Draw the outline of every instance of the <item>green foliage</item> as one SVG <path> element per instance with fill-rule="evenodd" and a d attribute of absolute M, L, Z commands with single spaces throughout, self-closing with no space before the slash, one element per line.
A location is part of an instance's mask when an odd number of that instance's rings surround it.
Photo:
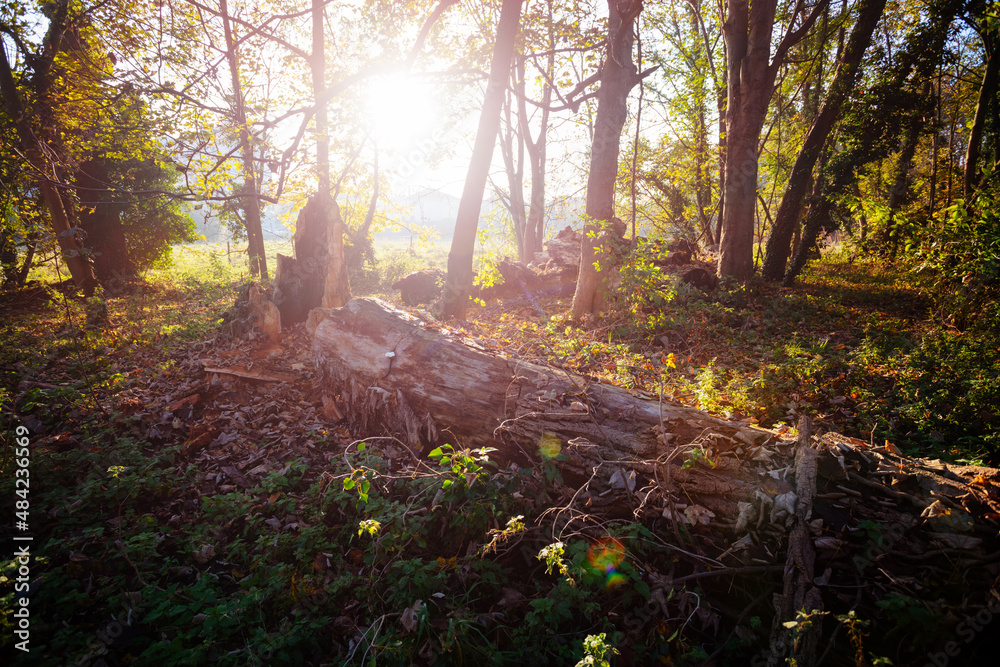
<path fill-rule="evenodd" d="M 978 325 L 990 329 L 1000 318 L 1000 188 L 994 187 L 978 191 L 971 202 L 960 201 L 948 209 L 943 219 L 934 229 L 927 230 L 905 248 L 914 255 L 917 262 L 916 270 L 928 276 L 932 285 L 930 292 L 943 320 L 953 323 L 961 329 L 974 328 Z"/>
<path fill-rule="evenodd" d="M 677 293 L 679 282 L 675 276 L 667 275 L 661 266 L 654 262 L 659 258 L 661 244 L 640 241 L 639 246 L 620 270 L 621 281 L 618 291 L 618 297 L 622 302 L 623 309 L 635 315 L 645 314 L 664 309 L 673 301 Z"/>
<path fill-rule="evenodd" d="M 943 445 L 968 453 L 966 457 L 976 459 L 984 456 L 992 461 L 1000 460 L 1000 349 L 1000 332 L 985 331 L 960 333 L 943 331 L 927 335 L 908 356 L 897 386 L 899 393 L 895 400 L 900 419 L 913 426 L 920 436 L 918 441 L 925 447 Z"/>
<path fill-rule="evenodd" d="M 719 379 L 718 374 L 714 367 L 715 361 L 713 359 L 710 363 L 699 371 L 695 382 L 696 388 L 696 393 L 699 407 L 706 410 L 718 410 L 720 406 L 720 394 L 718 385 Z"/>
<path fill-rule="evenodd" d="M 575 585 L 575 581 L 570 574 L 569 565 L 563 557 L 565 553 L 564 543 L 560 542 L 556 542 L 545 547 L 539 552 L 537 558 L 546 563 L 546 573 L 551 574 L 555 571 L 566 577 L 566 579 L 571 585 Z"/>
<path fill-rule="evenodd" d="M 619 654 L 616 648 L 607 644 L 605 632 L 598 635 L 588 635 L 583 642 L 583 646 L 586 657 L 577 663 L 575 667 L 611 667 L 608 657 Z"/>

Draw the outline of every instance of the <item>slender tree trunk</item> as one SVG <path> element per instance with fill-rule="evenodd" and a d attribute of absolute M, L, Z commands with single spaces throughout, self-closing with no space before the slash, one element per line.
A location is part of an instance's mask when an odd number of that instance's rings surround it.
<path fill-rule="evenodd" d="M 326 244 L 326 254 L 321 260 L 327 273 L 322 301 L 323 307 L 339 307 L 348 302 L 351 297 L 344 240 L 346 229 L 335 198 L 331 193 L 329 146 L 329 124 L 328 101 L 320 101 L 326 86 L 326 62 L 325 53 L 324 8 L 327 3 L 322 0 L 311 0 L 312 18 L 312 48 L 310 65 L 313 93 L 313 98 L 319 105 L 314 119 L 316 136 L 317 203 L 327 214 L 318 220 L 324 227 Z M 378 173 L 376 164 L 376 194 Z"/>
<path fill-rule="evenodd" d="M 527 222 L 526 226 L 525 249 L 526 259 L 529 263 L 534 260 L 536 254 L 541 251 L 544 242 L 546 149 L 547 112 L 543 112 L 542 129 L 535 144 L 526 144 L 531 172 L 531 190 Z"/>
<path fill-rule="evenodd" d="M 524 199 L 524 139 L 522 133 L 523 126 L 513 118 L 512 109 L 514 103 L 513 98 L 518 95 L 523 98 L 525 92 L 523 59 L 516 58 L 517 63 L 513 70 L 513 84 L 516 95 L 507 94 L 502 113 L 503 123 L 498 133 L 502 157 L 508 182 L 509 194 L 507 200 L 507 205 L 512 220 L 518 252 L 518 259 L 526 264 L 529 260 L 527 253 L 527 220 Z"/>
<path fill-rule="evenodd" d="M 958 122 L 959 102 L 958 97 L 953 95 L 953 102 L 949 120 L 948 158 L 947 163 L 947 194 L 945 207 L 949 209 L 953 200 L 953 190 L 955 170 L 955 139 L 956 127 Z M 958 78 L 957 71 L 954 78 Z"/>
<path fill-rule="evenodd" d="M 727 150 L 726 107 L 728 96 L 728 70 L 724 67 L 722 71 L 722 81 L 717 94 L 718 123 L 719 189 L 719 199 L 716 209 L 717 210 L 715 232 L 713 242 L 717 247 L 721 242 L 723 212 L 725 208 L 726 176 Z M 724 49 L 724 58 L 726 51 Z"/>
<path fill-rule="evenodd" d="M 886 0 L 862 0 L 858 17 L 836 71 L 827 97 L 808 130 L 793 167 L 775 219 L 762 269 L 762 275 L 769 280 L 779 280 L 784 276 L 793 231 L 798 224 L 806 194 L 812 185 L 812 171 L 839 115 L 843 104 L 853 89 L 857 80 L 861 60 L 886 5 Z"/>
<path fill-rule="evenodd" d="M 641 80 L 632 59 L 632 51 L 634 36 L 632 23 L 642 9 L 641 0 L 608 0 L 609 9 L 608 30 L 608 46 L 602 70 L 587 186 L 586 203 L 587 222 L 582 242 L 580 269 L 572 307 L 572 317 L 578 318 L 587 313 L 597 313 L 603 308 L 606 288 L 601 272 L 594 266 L 603 259 L 594 244 L 601 244 L 614 213 L 614 194 L 621 135 L 627 115 L 627 99 L 631 90 Z"/>
<path fill-rule="evenodd" d="M 708 214 L 708 207 L 711 201 L 712 186 L 709 162 L 708 133 L 706 122 L 706 110 L 703 103 L 699 103 L 697 133 L 695 145 L 695 194 L 699 220 L 700 236 L 709 245 L 713 243 L 713 236 L 710 218 Z"/>
<path fill-rule="evenodd" d="M 930 178 L 927 211 L 928 218 L 931 218 L 934 214 L 936 202 L 938 185 L 940 138 L 942 123 L 942 105 L 941 90 L 942 78 L 940 70 L 938 76 L 937 88 L 935 98 L 935 106 L 934 129 L 932 140 L 932 166 Z"/>
<path fill-rule="evenodd" d="M 910 181 L 909 174 L 913 164 L 913 160 L 921 137 L 927 124 L 927 108 L 919 108 L 910 112 L 909 118 L 907 123 L 904 144 L 895 165 L 893 179 L 888 199 L 889 217 L 882 235 L 882 243 L 889 246 L 889 257 L 894 258 L 897 251 L 899 238 L 896 232 L 896 216 L 903 205 L 909 192 Z M 921 99 L 928 99 L 931 93 L 932 85 L 930 80 L 926 80 L 924 84 Z"/>
<path fill-rule="evenodd" d="M 247 120 L 240 75 L 238 47 L 233 36 L 227 0 L 220 0 L 220 11 L 222 15 L 226 48 L 226 58 L 230 70 L 234 109 L 234 117 L 238 132 L 244 180 L 242 191 L 243 199 L 244 221 L 248 237 L 248 251 L 251 275 L 266 283 L 269 279 L 263 240 L 259 194 L 256 176 L 254 151 L 251 142 L 251 135 Z"/>
<path fill-rule="evenodd" d="M 970 202 L 978 180 L 978 166 L 984 129 L 990 106 L 997 104 L 998 71 L 1000 71 L 1000 54 L 991 51 L 988 46 L 985 50 L 987 59 L 967 148 L 965 162 L 963 182 L 963 192 L 966 203 Z"/>
<path fill-rule="evenodd" d="M 548 59 L 546 65 L 541 104 L 542 104 L 539 133 L 536 139 L 532 140 L 526 106 L 523 96 L 519 98 L 519 121 L 522 125 L 522 133 L 525 143 L 531 175 L 531 187 L 525 243 L 525 252 L 528 262 L 533 261 L 536 253 L 542 250 L 544 237 L 545 201 L 546 145 L 549 121 L 549 107 L 553 93 L 551 82 L 555 74 L 555 55 L 556 41 L 552 5 L 552 0 L 547 0 Z"/>
<path fill-rule="evenodd" d="M 29 240 L 24 260 L 16 277 L 15 284 L 18 289 L 23 288 L 26 283 L 29 272 L 33 265 L 37 244 L 32 235 L 31 240 Z"/>
<path fill-rule="evenodd" d="M 630 185 L 630 216 L 631 237 L 634 242 L 637 236 L 636 223 L 636 200 L 637 196 L 636 187 L 636 175 L 638 159 L 638 153 L 640 141 L 644 86 L 639 85 L 639 96 L 637 105 L 636 124 L 633 145 L 633 153 L 631 166 Z M 638 71 L 642 70 L 642 43 L 641 38 L 637 40 L 637 57 Z M 641 36 L 637 22 L 636 27 L 636 34 Z"/>
<path fill-rule="evenodd" d="M 325 3 L 321 0 L 311 0 L 311 27 L 312 49 L 309 61 L 313 96 L 314 100 L 318 101 L 326 86 L 325 78 L 326 74 L 324 12 Z M 330 193 L 331 185 L 329 151 L 329 116 L 327 103 L 319 103 L 314 117 L 316 148 L 316 175 L 318 184 L 317 189 L 319 193 Z"/>
<path fill-rule="evenodd" d="M 55 167 L 47 160 L 29 120 L 24 111 L 2 39 L 0 41 L 0 88 L 8 116 L 13 120 L 26 158 L 30 164 L 50 217 L 50 223 L 60 248 L 62 256 L 77 287 L 89 296 L 96 286 L 96 281 L 82 244 L 64 206 L 63 200 L 56 186 L 57 178 Z M 55 53 L 47 53 L 47 58 L 51 60 Z"/>
<path fill-rule="evenodd" d="M 362 266 L 366 258 L 374 259 L 372 242 L 369 236 L 377 210 L 379 191 L 379 175 L 378 152 L 377 146 L 374 151 L 373 166 L 373 188 L 365 218 L 360 228 L 352 236 L 351 246 L 348 252 L 348 269 L 356 269 Z"/>
<path fill-rule="evenodd" d="M 797 277 L 808 261 L 810 249 L 814 246 L 823 227 L 828 224 L 833 207 L 833 201 L 828 195 L 829 190 L 826 185 L 824 176 L 821 172 L 815 183 L 813 194 L 799 241 L 783 281 L 784 286 L 791 287 Z"/>
<path fill-rule="evenodd" d="M 462 319 L 467 309 L 473 280 L 473 258 L 480 211 L 494 149 L 520 21 L 522 0 L 503 0 L 496 34 L 490 74 L 472 155 L 458 211 L 455 230 L 448 261 L 448 269 L 443 296 L 443 315 L 448 318 Z"/>

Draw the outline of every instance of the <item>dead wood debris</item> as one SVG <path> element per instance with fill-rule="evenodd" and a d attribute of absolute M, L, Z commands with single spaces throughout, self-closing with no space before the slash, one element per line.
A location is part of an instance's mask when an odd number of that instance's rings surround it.
<path fill-rule="evenodd" d="M 580 438 L 560 444 L 566 460 L 558 463 L 566 479 L 582 482 L 550 488 L 548 508 L 543 493 L 536 509 L 552 523 L 552 535 L 600 538 L 607 520 L 639 521 L 677 554 L 669 563 L 641 563 L 651 591 L 651 607 L 668 619 L 681 614 L 692 622 L 687 628 L 714 638 L 720 647 L 733 636 L 770 647 L 762 658 L 773 665 L 792 657 L 807 665 L 830 648 L 837 624 L 831 616 L 854 610 L 864 619 L 879 615 L 878 602 L 894 595 L 916 600 L 951 625 L 996 602 L 1000 572 L 1000 471 L 905 457 L 891 445 L 878 446 L 834 433 L 811 435 L 804 424 L 798 439 L 776 433 L 766 439 L 741 438 L 706 429 L 693 440 L 672 439 L 668 423 L 661 443 L 674 445 L 668 454 L 653 459 Z M 179 470 L 195 466 L 198 482 L 163 508 L 175 524 L 204 496 L 248 488 L 273 471 L 284 471 L 297 459 L 319 472 L 353 439 L 382 434 L 348 433 L 334 397 L 325 394 L 313 365 L 308 336 L 298 325 L 276 343 L 222 340 L 193 345 L 176 357 L 176 369 L 118 397 L 118 407 L 143 420 L 146 436 L 153 445 L 183 444 Z M 785 626 L 802 610 L 827 613 L 809 632 Z M 762 616 L 776 619 L 768 639 L 748 619 Z M 411 452 L 399 450 L 389 453 L 400 465 L 410 465 Z M 297 516 L 284 519 L 283 529 L 302 527 Z M 741 608 L 731 608 L 731 600 L 743 600 Z"/>

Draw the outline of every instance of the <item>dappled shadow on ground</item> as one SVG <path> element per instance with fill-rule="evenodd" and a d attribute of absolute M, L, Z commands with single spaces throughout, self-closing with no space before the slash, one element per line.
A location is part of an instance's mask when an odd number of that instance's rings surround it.
<path fill-rule="evenodd" d="M 911 278 L 901 271 L 882 267 L 878 264 L 834 263 L 827 262 L 812 266 L 795 289 L 809 294 L 814 297 L 850 307 L 917 321 L 926 318 L 931 308 L 930 300 L 914 285 L 910 283 Z"/>

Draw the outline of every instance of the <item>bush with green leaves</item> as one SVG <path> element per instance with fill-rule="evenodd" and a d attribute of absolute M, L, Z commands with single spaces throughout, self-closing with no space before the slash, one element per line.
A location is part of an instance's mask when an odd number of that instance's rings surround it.
<path fill-rule="evenodd" d="M 938 307 L 941 317 L 962 329 L 978 326 L 993 327 L 1000 316 L 1000 188 L 994 183 L 993 187 L 978 190 L 970 202 L 959 201 L 948 209 L 945 216 L 936 226 L 910 243 L 907 248 L 917 259 L 917 271 L 926 274 L 934 285 L 930 292 Z"/>

